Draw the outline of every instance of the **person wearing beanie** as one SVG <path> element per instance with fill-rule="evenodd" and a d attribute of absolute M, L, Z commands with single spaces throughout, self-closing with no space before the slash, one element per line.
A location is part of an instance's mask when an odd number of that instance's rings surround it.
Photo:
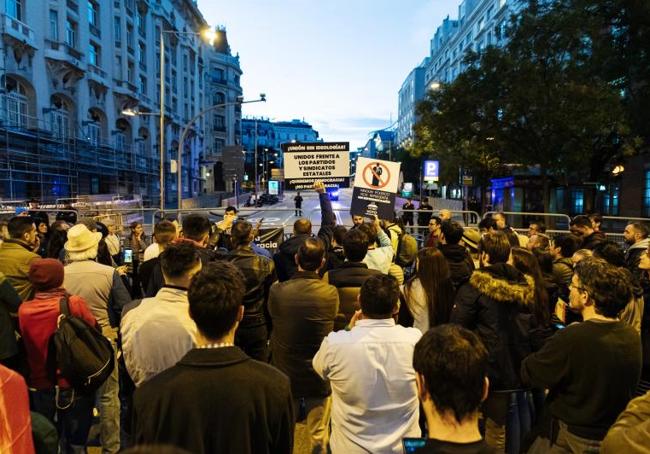
<path fill-rule="evenodd" d="M 60 301 L 67 297 L 70 314 L 81 319 L 93 326 L 97 326 L 97 322 L 82 297 L 68 294 L 62 286 L 64 279 L 64 267 L 57 259 L 39 259 L 32 262 L 29 269 L 29 279 L 35 291 L 33 299 L 23 302 L 18 310 L 19 324 L 25 348 L 29 370 L 27 378 L 33 410 L 43 415 L 58 427 L 62 452 L 77 452 L 85 445 L 92 422 L 92 411 L 94 403 L 94 395 L 80 395 L 72 391 L 67 381 L 61 377 L 52 377 L 52 372 L 48 365 L 49 341 L 57 328 L 57 321 L 60 314 Z"/>

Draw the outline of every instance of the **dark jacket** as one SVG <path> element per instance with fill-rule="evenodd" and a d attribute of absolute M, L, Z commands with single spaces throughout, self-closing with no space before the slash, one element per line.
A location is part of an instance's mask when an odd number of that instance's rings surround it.
<path fill-rule="evenodd" d="M 277 280 L 273 261 L 263 256 L 256 254 L 250 246 L 240 246 L 225 255 L 224 259 L 231 262 L 241 271 L 244 276 L 246 288 L 243 303 L 245 310 L 245 316 L 253 316 L 264 315 L 266 312 L 266 304 L 268 297 L 268 293 L 272 283 Z"/>
<path fill-rule="evenodd" d="M 17 314 L 21 301 L 20 297 L 2 273 L 0 273 L 0 360 L 8 359 L 18 353 L 18 346 L 15 333 L 15 325 L 9 313 Z"/>
<path fill-rule="evenodd" d="M 295 255 L 302 244 L 306 239 L 312 236 L 308 234 L 302 234 L 291 237 L 280 245 L 279 251 L 274 254 L 273 258 L 277 271 L 278 281 L 283 282 L 291 278 L 297 270 L 297 266 L 295 263 Z M 320 193 L 319 198 L 321 213 L 321 228 L 319 229 L 318 236 L 323 242 L 325 246 L 325 250 L 329 251 L 332 243 L 333 229 L 335 225 L 336 218 L 332 209 L 331 202 L 326 193 Z"/>
<path fill-rule="evenodd" d="M 450 276 L 455 289 L 459 288 L 469 280 L 471 275 L 475 268 L 474 263 L 470 255 L 464 247 L 457 244 L 442 244 L 438 247 L 446 259 L 450 270 Z"/>
<path fill-rule="evenodd" d="M 631 272 L 637 281 L 641 281 L 648 278 L 646 273 L 638 267 L 643 253 L 647 251 L 650 244 L 650 239 L 646 238 L 630 246 L 625 253 L 625 260 L 627 269 Z"/>
<path fill-rule="evenodd" d="M 271 337 L 271 363 L 290 377 L 292 393 L 296 398 L 305 397 L 327 397 L 330 393 L 329 385 L 313 370 L 312 361 L 323 340 L 332 330 L 339 305 L 337 288 L 322 281 L 316 273 L 298 271 L 290 280 L 272 285 L 269 297 L 269 312 L 272 319 L 273 329 Z"/>
<path fill-rule="evenodd" d="M 145 297 L 154 297 L 157 293 L 165 284 L 159 257 L 144 269 L 148 279 L 147 286 L 143 285 L 143 288 Z M 208 264 L 218 259 L 219 255 L 212 249 L 203 247 L 193 240 L 184 238 L 180 238 L 175 241 L 175 243 L 184 243 L 194 245 L 198 252 L 201 262 L 204 267 Z M 149 262 L 154 259 L 151 259 L 144 264 Z"/>
<path fill-rule="evenodd" d="M 284 282 L 294 275 L 297 270 L 297 266 L 295 263 L 295 255 L 305 240 L 312 236 L 308 234 L 301 234 L 292 237 L 285 241 L 281 244 L 278 251 L 274 254 L 273 259 L 277 272 L 277 277 L 280 282 Z"/>
<path fill-rule="evenodd" d="M 418 226 L 428 226 L 430 220 L 433 214 L 433 208 L 430 204 L 421 203 L 418 209 Z"/>
<path fill-rule="evenodd" d="M 583 238 L 581 244 L 581 249 L 586 249 L 593 250 L 596 246 L 605 241 L 606 241 L 606 237 L 604 233 L 598 231 L 594 231 L 593 233 Z"/>
<path fill-rule="evenodd" d="M 338 268 L 345 262 L 345 256 L 344 251 L 342 246 L 336 246 L 327 251 L 327 258 L 325 266 L 321 270 L 322 275 L 327 271 Z"/>
<path fill-rule="evenodd" d="M 488 351 L 488 374 L 491 390 L 506 390 L 519 388 L 521 384 L 519 374 L 520 362 L 532 349 L 530 345 L 530 319 L 522 316 L 529 314 L 535 299 L 533 278 L 523 274 L 508 264 L 497 264 L 474 272 L 469 281 L 458 290 L 451 316 L 451 321 L 475 332 L 482 340 Z"/>
<path fill-rule="evenodd" d="M 133 437 L 135 444 L 171 444 L 197 454 L 219 453 L 264 454 L 291 454 L 293 441 L 294 420 L 291 391 L 288 378 L 272 366 L 251 359 L 236 347 L 224 347 L 213 349 L 192 349 L 174 366 L 151 379 L 136 390 L 134 397 Z"/>
<path fill-rule="evenodd" d="M 359 262 L 344 262 L 339 268 L 329 271 L 324 275 L 323 280 L 337 288 L 339 296 L 339 310 L 334 325 L 334 331 L 344 329 L 354 314 L 355 310 L 359 309 L 357 301 L 361 286 L 370 277 L 384 275 L 380 271 L 369 269 L 365 263 Z"/>

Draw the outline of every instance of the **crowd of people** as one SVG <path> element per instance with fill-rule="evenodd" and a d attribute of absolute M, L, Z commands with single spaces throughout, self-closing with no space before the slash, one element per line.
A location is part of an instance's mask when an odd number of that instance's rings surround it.
<path fill-rule="evenodd" d="M 198 453 L 387 453 L 519 453 L 648 452 L 650 437 L 650 311 L 644 303 L 650 296 L 650 241 L 646 224 L 630 222 L 623 232 L 625 248 L 607 238 L 597 216 L 575 216 L 566 235 L 548 236 L 543 221 L 530 220 L 526 234 L 515 232 L 501 212 L 482 220 L 476 229 L 463 227 L 448 210 L 418 212 L 418 224 L 428 229 L 419 247 L 411 235 L 414 207 L 388 221 L 354 216 L 351 228 L 338 225 L 323 183 L 314 184 L 321 210 L 321 225 L 316 232 L 309 219 L 297 218 L 291 235 L 273 255 L 255 243 L 260 227 L 240 218 L 235 207 L 227 207 L 222 221 L 214 223 L 199 213 L 156 223 L 150 243 L 141 224 L 133 223 L 125 236 L 114 225 L 85 218 L 49 221 L 36 211 L 12 218 L 3 226 L 0 253 L 0 453 L 79 453 L 96 443 L 103 452 Z M 69 368 L 61 366 L 64 320 L 75 320 L 105 341 L 109 357 L 97 386 L 79 385 Z M 91 340 L 80 330 L 77 345 Z"/>

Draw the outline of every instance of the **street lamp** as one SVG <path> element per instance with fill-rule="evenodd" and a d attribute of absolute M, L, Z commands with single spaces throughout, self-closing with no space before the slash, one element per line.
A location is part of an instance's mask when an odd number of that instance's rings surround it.
<path fill-rule="evenodd" d="M 164 183 L 164 168 L 165 146 L 165 124 L 164 120 L 165 116 L 165 47 L 164 34 L 172 34 L 177 36 L 188 35 L 201 36 L 205 42 L 212 45 L 217 38 L 216 32 L 209 27 L 199 32 L 182 32 L 174 30 L 164 30 L 161 23 L 160 34 L 160 124 L 159 122 L 160 134 L 159 138 L 160 144 L 160 209 L 163 214 L 165 206 L 164 201 L 165 190 Z"/>
<path fill-rule="evenodd" d="M 259 99 L 249 100 L 243 100 L 243 97 L 238 97 L 236 101 L 234 101 L 218 104 L 208 107 L 197 114 L 187 123 L 181 134 L 178 147 L 177 164 L 177 182 L 178 204 L 178 210 L 182 210 L 182 156 L 184 141 L 192 125 L 202 116 L 216 109 L 234 105 L 238 105 L 250 103 L 266 102 L 266 95 L 260 92 Z"/>

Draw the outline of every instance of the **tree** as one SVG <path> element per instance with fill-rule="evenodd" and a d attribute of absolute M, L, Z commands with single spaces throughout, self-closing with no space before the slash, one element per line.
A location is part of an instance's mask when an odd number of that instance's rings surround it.
<path fill-rule="evenodd" d="M 538 167 L 544 184 L 544 209 L 549 209 L 549 175 L 564 178 L 568 173 L 583 178 L 597 178 L 611 160 L 634 152 L 638 144 L 630 129 L 620 88 L 603 76 L 603 61 L 608 61 L 598 22 L 589 19 L 590 10 L 577 9 L 575 3 L 584 0 L 560 0 L 539 6 L 535 0 L 516 17 L 508 33 L 509 43 L 503 48 L 490 47 L 480 55 L 470 54 L 465 61 L 469 68 L 453 82 L 427 98 L 419 107 L 420 120 L 415 129 L 417 150 L 437 147 L 449 160 L 473 169 L 486 178 L 502 164 L 509 164 Z"/>

